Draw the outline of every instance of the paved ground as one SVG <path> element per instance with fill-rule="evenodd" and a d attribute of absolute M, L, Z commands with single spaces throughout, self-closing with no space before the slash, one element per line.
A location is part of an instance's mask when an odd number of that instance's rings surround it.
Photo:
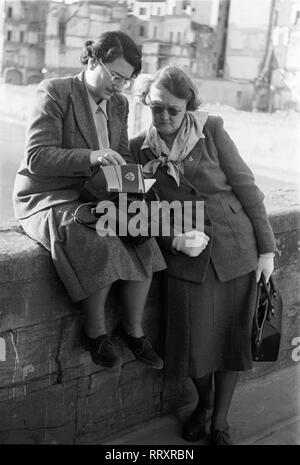
<path fill-rule="evenodd" d="M 264 378 L 252 380 L 239 385 L 235 393 L 229 418 L 233 442 L 238 445 L 300 445 L 300 363 L 270 374 Z M 202 445 L 207 444 L 205 439 L 196 443 L 189 443 L 182 439 L 180 435 L 182 421 L 190 414 L 194 406 L 190 406 L 162 419 L 156 419 L 122 436 L 106 442 L 107 445 L 186 445 Z"/>

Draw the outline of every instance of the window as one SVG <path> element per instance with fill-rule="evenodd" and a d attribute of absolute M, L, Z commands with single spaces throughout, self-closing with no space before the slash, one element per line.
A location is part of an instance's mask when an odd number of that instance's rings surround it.
<path fill-rule="evenodd" d="M 157 26 L 154 26 L 153 31 L 153 38 L 156 38 L 157 36 Z"/>
<path fill-rule="evenodd" d="M 170 42 L 172 42 L 173 38 L 173 32 L 170 32 Z"/>
<path fill-rule="evenodd" d="M 59 36 L 60 46 L 65 45 L 65 34 L 66 26 L 64 22 L 59 22 Z"/>
<path fill-rule="evenodd" d="M 35 31 L 28 31 L 27 36 L 27 42 L 30 44 L 37 44 L 38 42 L 38 33 Z"/>
<path fill-rule="evenodd" d="M 145 27 L 144 26 L 140 26 L 139 31 L 139 35 L 142 37 L 144 37 L 145 33 Z"/>
<path fill-rule="evenodd" d="M 13 10 L 13 8 L 12 7 L 8 7 L 8 18 L 12 18 Z"/>
<path fill-rule="evenodd" d="M 11 41 L 12 39 L 12 31 L 8 30 L 7 33 L 7 41 Z"/>
<path fill-rule="evenodd" d="M 24 66 L 25 64 L 25 57 L 23 55 L 19 55 L 18 60 L 18 62 L 20 66 Z"/>
<path fill-rule="evenodd" d="M 140 8 L 139 13 L 141 15 L 146 15 L 147 13 L 147 8 Z"/>
<path fill-rule="evenodd" d="M 177 42 L 180 43 L 181 36 L 181 32 L 178 32 L 177 35 Z"/>
<path fill-rule="evenodd" d="M 242 91 L 240 90 L 238 90 L 236 94 L 236 97 L 237 103 L 240 103 L 242 99 Z"/>
<path fill-rule="evenodd" d="M 159 6 L 157 9 L 157 14 L 159 17 L 161 13 L 161 9 Z"/>
<path fill-rule="evenodd" d="M 294 26 L 295 25 L 300 25 L 300 11 L 296 11 L 295 18 Z"/>
<path fill-rule="evenodd" d="M 24 41 L 24 31 L 20 31 L 20 42 L 23 43 Z"/>

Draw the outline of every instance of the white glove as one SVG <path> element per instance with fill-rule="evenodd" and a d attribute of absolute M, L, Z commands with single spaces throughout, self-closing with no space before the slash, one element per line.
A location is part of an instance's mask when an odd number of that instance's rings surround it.
<path fill-rule="evenodd" d="M 274 258 L 275 254 L 273 253 L 267 253 L 263 254 L 258 255 L 258 262 L 256 272 L 256 282 L 260 281 L 261 274 L 262 272 L 264 276 L 267 283 L 268 283 L 270 277 L 274 270 Z"/>
<path fill-rule="evenodd" d="M 194 230 L 179 235 L 174 237 L 172 242 L 172 246 L 174 249 L 187 255 L 190 257 L 195 257 L 199 255 L 206 247 L 210 239 L 204 232 L 200 232 L 196 230 Z"/>

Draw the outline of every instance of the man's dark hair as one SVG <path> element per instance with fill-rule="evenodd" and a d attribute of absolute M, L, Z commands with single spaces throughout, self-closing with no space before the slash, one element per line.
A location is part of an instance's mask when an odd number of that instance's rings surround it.
<path fill-rule="evenodd" d="M 122 57 L 132 66 L 134 67 L 133 75 L 136 76 L 140 73 L 142 65 L 142 56 L 140 48 L 128 35 L 121 31 L 112 31 L 103 33 L 94 40 L 89 40 L 85 43 L 85 47 L 80 59 L 82 64 L 87 65 L 89 58 L 101 59 L 103 63 L 111 63 L 116 59 Z"/>

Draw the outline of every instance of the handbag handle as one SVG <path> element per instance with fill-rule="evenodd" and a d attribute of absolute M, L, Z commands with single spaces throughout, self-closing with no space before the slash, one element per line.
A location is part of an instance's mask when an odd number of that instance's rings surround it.
<path fill-rule="evenodd" d="M 262 272 L 261 278 L 260 280 L 266 293 L 267 298 L 271 306 L 273 306 L 270 294 L 270 290 L 271 291 L 275 292 L 274 282 L 272 276 L 270 276 L 268 284 L 266 281 L 265 277 Z M 269 287 L 268 285 L 269 284 Z"/>
<path fill-rule="evenodd" d="M 274 313 L 274 306 L 271 297 L 271 292 L 272 292 L 274 297 L 276 297 L 276 292 L 274 283 L 273 278 L 274 277 L 270 276 L 269 281 L 269 287 L 266 281 L 265 277 L 262 272 L 261 278 L 260 280 L 262 284 L 266 294 L 266 297 L 269 303 L 268 310 L 266 317 L 267 320 L 270 320 L 271 318 L 272 313 Z"/>
<path fill-rule="evenodd" d="M 265 310 L 263 314 L 263 318 L 259 325 L 258 320 L 259 319 L 255 318 L 254 319 L 254 323 L 256 330 L 255 344 L 260 346 L 262 339 L 262 333 L 264 325 L 266 320 L 269 320 L 271 316 L 272 308 L 271 299 L 269 293 L 269 289 L 265 279 L 264 275 L 262 274 L 257 286 L 257 292 L 255 305 L 256 313 L 259 307 L 262 290 L 262 287 L 265 291 L 267 300 L 268 300 L 269 306 L 267 307 L 267 311 Z M 271 309 L 270 311 L 268 310 Z"/>

